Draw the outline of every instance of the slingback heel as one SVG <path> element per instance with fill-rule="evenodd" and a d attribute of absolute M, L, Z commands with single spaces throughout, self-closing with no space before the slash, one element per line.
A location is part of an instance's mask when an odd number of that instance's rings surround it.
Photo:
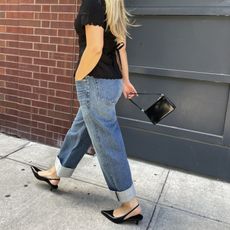
<path fill-rule="evenodd" d="M 58 189 L 58 185 L 54 185 L 49 181 L 52 180 L 60 180 L 60 178 L 50 178 L 44 177 L 39 175 L 38 172 L 41 171 L 41 170 L 34 166 L 31 166 L 31 169 L 36 179 L 43 181 L 49 184 L 50 186 L 50 190 L 53 191 L 51 190 L 56 190 Z"/>
<path fill-rule="evenodd" d="M 114 217 L 113 215 L 113 211 L 115 210 L 102 210 L 101 213 L 111 221 L 117 224 L 119 224 L 125 222 L 136 222 L 137 226 L 139 222 L 139 221 L 143 219 L 143 216 L 140 214 L 138 214 L 134 216 L 129 217 L 129 218 L 126 219 L 124 218 L 139 206 L 139 203 L 137 206 L 130 211 L 124 215 L 120 217 Z"/>

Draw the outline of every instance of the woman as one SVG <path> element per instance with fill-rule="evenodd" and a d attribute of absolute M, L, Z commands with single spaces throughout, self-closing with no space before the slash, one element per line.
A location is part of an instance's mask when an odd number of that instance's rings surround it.
<path fill-rule="evenodd" d="M 136 223 L 143 218 L 136 194 L 119 125 L 117 121 L 115 106 L 123 91 L 125 98 L 131 98 L 137 94 L 136 90 L 129 80 L 128 65 L 126 50 L 127 25 L 129 25 L 128 14 L 124 6 L 124 0 L 82 0 L 78 16 L 75 21 L 75 29 L 79 36 L 79 45 L 80 49 L 78 66 L 75 72 L 76 89 L 80 107 L 71 127 L 66 134 L 65 139 L 59 153 L 56 158 L 55 165 L 48 170 L 43 171 L 33 166 L 32 170 L 37 179 L 45 181 L 53 188 L 57 188 L 61 177 L 70 177 L 77 165 L 92 142 L 94 147 L 106 182 L 110 190 L 114 192 L 121 206 L 114 210 L 101 211 L 104 216 L 116 223 L 121 223 L 127 221 L 135 221 Z"/>

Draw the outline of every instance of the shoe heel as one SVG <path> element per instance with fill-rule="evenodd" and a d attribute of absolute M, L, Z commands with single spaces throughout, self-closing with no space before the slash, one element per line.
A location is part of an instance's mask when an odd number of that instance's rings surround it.
<path fill-rule="evenodd" d="M 51 185 L 50 190 L 51 191 L 57 191 L 58 187 L 59 186 L 55 186 L 55 187 Z"/>

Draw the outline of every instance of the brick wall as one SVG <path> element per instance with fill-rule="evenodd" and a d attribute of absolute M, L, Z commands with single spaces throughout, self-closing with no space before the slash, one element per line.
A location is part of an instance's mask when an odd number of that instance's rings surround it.
<path fill-rule="evenodd" d="M 78 0 L 0 0 L 0 131 L 9 134 L 14 135 L 34 141 L 55 146 L 60 146 L 65 134 L 70 126 L 77 111 L 78 105 L 76 98 L 73 73 L 77 58 L 78 50 L 78 43 L 74 29 L 73 24 L 78 8 Z"/>

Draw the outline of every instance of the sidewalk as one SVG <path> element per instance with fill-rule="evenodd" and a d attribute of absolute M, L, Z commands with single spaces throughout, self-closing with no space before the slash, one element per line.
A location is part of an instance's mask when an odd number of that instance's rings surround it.
<path fill-rule="evenodd" d="M 85 155 L 76 169 L 72 178 L 64 178 L 61 182 L 57 191 L 53 192 L 49 191 L 47 184 L 37 181 L 32 174 L 30 167 L 32 164 L 44 169 L 52 165 L 59 149 L 48 146 L 31 142 L 27 140 L 15 138 L 4 134 L 0 134 L 0 230 L 87 230 L 96 229 L 100 230 L 121 229 L 185 230 L 230 230 L 230 183 L 226 183 L 162 167 L 149 163 L 145 163 L 129 159 L 131 169 L 135 185 L 143 212 L 144 219 L 138 225 L 132 224 L 127 224 L 117 225 L 112 223 L 101 214 L 99 210 L 116 208 L 118 204 L 107 188 L 96 156 Z"/>

